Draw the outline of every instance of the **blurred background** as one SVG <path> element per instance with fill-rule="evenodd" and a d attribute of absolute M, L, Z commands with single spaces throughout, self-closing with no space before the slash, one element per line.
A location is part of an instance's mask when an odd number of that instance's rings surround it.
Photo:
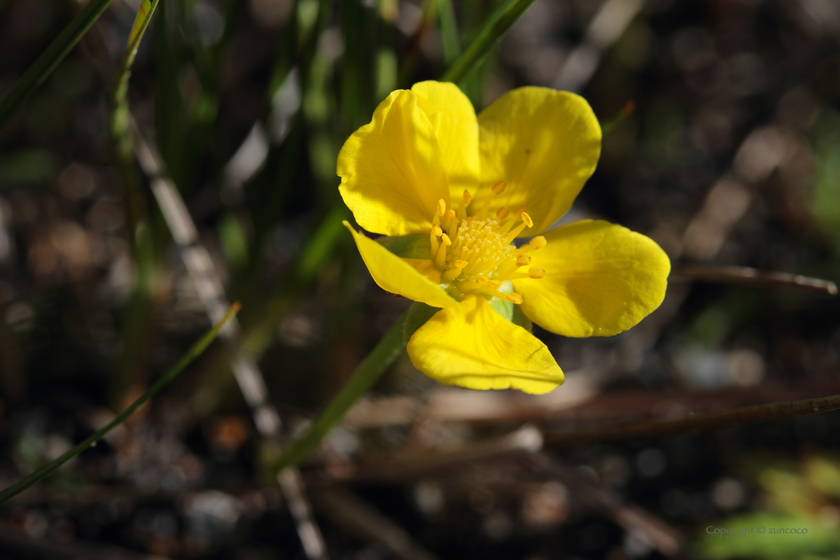
<path fill-rule="evenodd" d="M 133 69 L 128 99 L 141 136 L 137 162 L 119 166 L 110 142 L 108 96 L 139 2 L 117 0 L 0 134 L 0 484 L 3 488 L 71 448 L 144 391 L 207 327 L 222 301 L 242 301 L 240 349 L 216 344 L 137 416 L 39 486 L 0 506 L 0 558 L 200 558 L 250 560 L 309 558 L 270 466 L 277 448 L 266 444 L 235 379 L 264 378 L 250 404 L 268 395 L 288 437 L 321 409 L 409 304 L 375 287 L 340 221 L 350 217 L 338 194 L 335 161 L 341 145 L 391 90 L 440 76 L 501 4 L 494 0 L 167 0 L 160 2 Z M 674 273 L 662 307 L 625 335 L 604 339 L 567 339 L 536 329 L 568 376 L 566 384 L 543 398 L 510 392 L 480 393 L 443 387 L 419 374 L 403 355 L 302 470 L 302 482 L 330 559 L 455 559 L 839 558 L 840 547 L 840 415 L 833 413 L 677 436 L 613 441 L 572 436 L 606 419 L 660 417 L 840 393 L 840 303 L 833 297 L 791 288 L 698 282 Z M 738 265 L 832 280 L 840 273 L 840 6 L 832 0 L 537 0 L 477 69 L 459 83 L 478 111 L 515 86 L 536 85 L 579 92 L 589 101 L 605 130 L 601 163 L 564 221 L 598 216 L 653 237 L 676 265 Z M 5 93 L 84 4 L 84 0 L 0 0 L 0 95 Z M 766 534 L 722 537 L 714 529 L 766 527 Z M 808 528 L 808 534 L 769 534 L 772 528 Z"/>

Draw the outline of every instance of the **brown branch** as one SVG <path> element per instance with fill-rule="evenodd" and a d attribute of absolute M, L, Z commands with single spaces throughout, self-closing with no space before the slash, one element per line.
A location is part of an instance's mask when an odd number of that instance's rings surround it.
<path fill-rule="evenodd" d="M 749 424 L 826 412 L 840 409 L 840 394 L 825 397 L 764 404 L 726 410 L 684 415 L 680 417 L 655 419 L 643 419 L 608 423 L 596 426 L 545 433 L 545 445 L 553 445 L 662 436 L 716 429 L 731 426 Z"/>
<path fill-rule="evenodd" d="M 753 268 L 729 266 L 697 265 L 682 265 L 674 269 L 672 275 L 708 282 L 736 284 L 760 287 L 786 287 L 812 291 L 828 295 L 837 295 L 838 291 L 836 284 L 830 281 L 782 272 L 764 272 Z"/>

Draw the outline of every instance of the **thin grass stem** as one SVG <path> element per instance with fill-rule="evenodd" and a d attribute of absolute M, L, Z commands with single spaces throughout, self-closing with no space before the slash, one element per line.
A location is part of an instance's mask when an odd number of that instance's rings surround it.
<path fill-rule="evenodd" d="M 6 95 L 0 101 L 0 128 L 2 128 L 21 105 L 33 92 L 40 85 L 44 82 L 71 50 L 82 38 L 110 4 L 112 0 L 91 0 L 27 70 Z"/>
<path fill-rule="evenodd" d="M 441 81 L 458 82 L 478 67 L 491 50 L 508 30 L 534 2 L 534 0 L 512 0 L 504 9 L 494 14 L 482 28 L 474 40 L 441 77 Z"/>
<path fill-rule="evenodd" d="M 95 432 L 72 449 L 42 468 L 0 492 L 0 504 L 23 491 L 47 476 L 103 438 L 109 432 L 124 422 L 142 406 L 171 382 L 193 361 L 203 352 L 218 335 L 226 323 L 238 313 L 241 305 L 237 302 L 232 305 L 222 319 L 190 348 L 181 358 L 148 389 L 127 408 L 106 425 Z"/>

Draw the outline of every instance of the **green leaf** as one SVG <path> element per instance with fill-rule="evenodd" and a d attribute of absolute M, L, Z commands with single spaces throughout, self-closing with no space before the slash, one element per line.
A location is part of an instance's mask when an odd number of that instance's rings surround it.
<path fill-rule="evenodd" d="M 32 93 L 50 75 L 69 52 L 82 38 L 110 4 L 112 0 L 91 0 L 29 68 L 0 102 L 0 128 L 2 128 L 20 106 Z"/>

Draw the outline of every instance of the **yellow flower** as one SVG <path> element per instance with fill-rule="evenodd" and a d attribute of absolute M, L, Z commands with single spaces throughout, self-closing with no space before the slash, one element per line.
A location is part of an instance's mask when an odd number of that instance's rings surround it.
<path fill-rule="evenodd" d="M 547 393 L 563 382 L 563 374 L 545 345 L 530 333 L 530 319 L 550 332 L 572 337 L 611 336 L 629 329 L 661 304 L 671 264 L 664 252 L 649 238 L 601 220 L 585 220 L 545 232 L 564 214 L 596 167 L 601 145 L 601 128 L 587 102 L 575 94 L 534 87 L 519 88 L 501 97 L 477 117 L 468 98 L 452 83 L 425 82 L 392 93 L 375 110 L 372 122 L 358 129 L 344 144 L 337 163 L 341 195 L 362 229 L 387 236 L 375 242 L 347 225 L 374 280 L 382 289 L 440 309 L 410 337 L 407 348 L 412 363 L 423 373 L 443 383 L 475 389 L 519 389 L 529 393 Z M 535 236 L 528 243 L 514 244 L 514 238 Z"/>

